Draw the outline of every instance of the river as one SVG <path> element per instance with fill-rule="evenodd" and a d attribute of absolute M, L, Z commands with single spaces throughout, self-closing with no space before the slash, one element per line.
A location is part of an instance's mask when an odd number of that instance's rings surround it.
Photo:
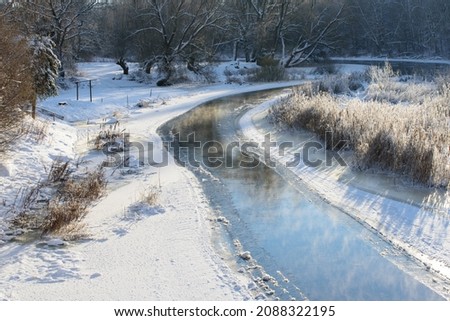
<path fill-rule="evenodd" d="M 194 153 L 201 166 L 190 166 L 202 183 L 206 194 L 220 217 L 224 216 L 229 223 L 223 226 L 219 245 L 227 247 L 233 252 L 250 251 L 254 261 L 249 262 L 236 258 L 238 264 L 249 272 L 264 285 L 268 297 L 286 300 L 443 300 L 440 295 L 419 280 L 430 277 L 424 268 L 370 230 L 301 186 L 290 184 L 273 169 L 261 164 L 253 168 L 238 167 L 239 161 L 248 159 L 248 155 L 243 155 L 236 149 L 230 150 L 225 159 L 229 159 L 228 167 L 224 164 L 216 168 L 206 167 L 207 160 L 199 147 Z M 267 99 L 281 90 L 239 95 L 212 101 L 172 120 L 160 128 L 160 135 L 168 139 L 175 133 L 180 133 L 180 141 L 185 141 L 188 134 L 195 133 L 196 140 L 201 142 L 216 141 L 225 146 L 240 140 L 237 121 L 244 110 Z M 177 160 L 184 161 L 189 156 L 183 150 Z M 264 282 L 260 279 L 267 274 L 272 278 Z"/>

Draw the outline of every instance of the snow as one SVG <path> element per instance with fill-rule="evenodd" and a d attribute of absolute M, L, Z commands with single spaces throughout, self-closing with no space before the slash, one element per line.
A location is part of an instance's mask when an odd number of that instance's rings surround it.
<path fill-rule="evenodd" d="M 204 102 L 228 95 L 298 84 L 302 81 L 295 81 L 266 84 L 225 84 L 224 69 L 235 68 L 234 63 L 224 63 L 217 66 L 219 83 L 213 85 L 189 84 L 161 88 L 128 81 L 114 62 L 80 63 L 80 77 L 93 80 L 93 102 L 89 102 L 89 88 L 80 85 L 80 101 L 76 100 L 75 87 L 62 91 L 59 96 L 40 102 L 40 106 L 64 117 L 64 121 L 51 121 L 41 114 L 49 126 L 46 138 L 38 145 L 32 135 L 23 139 L 6 159 L 0 159 L 0 234 L 0 300 L 244 300 L 265 298 L 246 271 L 235 266 L 233 254 L 218 252 L 213 244 L 214 223 L 227 224 L 227 219 L 216 215 L 203 192 L 200 183 L 192 172 L 176 165 L 170 156 L 168 166 L 161 168 L 142 166 L 135 154 L 130 157 L 131 168 L 120 172 L 108 171 L 109 186 L 107 195 L 91 207 L 84 222 L 87 227 L 87 237 L 79 241 L 67 241 L 60 238 L 23 240 L 22 233 L 10 230 L 6 223 L 11 216 L 9 211 L 22 187 L 31 186 L 46 178 L 51 161 L 58 158 L 75 160 L 81 155 L 85 161 L 82 166 L 93 166 L 105 160 L 104 156 L 87 143 L 99 129 L 99 124 L 111 126 L 118 123 L 130 135 L 133 141 L 154 142 L 154 151 L 161 151 L 162 143 L 156 131 L 160 125 Z M 299 176 L 316 192 L 328 201 L 344 209 L 365 224 L 375 228 L 404 249 L 427 264 L 432 269 L 450 278 L 449 214 L 441 215 L 355 187 L 338 181 L 338 172 L 315 172 L 307 168 L 296 168 L 294 174 Z M 244 135 L 259 142 L 265 136 L 255 126 L 255 118 L 265 112 L 274 101 L 270 101 L 245 114 L 240 122 Z M 150 185 L 159 190 L 158 204 L 150 205 L 142 202 L 142 195 Z M 341 72 L 351 72 L 366 67 L 348 65 L 341 67 Z M 238 256 L 245 260 L 251 260 L 251 254 L 238 247 Z M 149 108 L 135 106 L 140 102 L 148 102 Z M 239 68 L 250 67 L 240 63 Z M 270 275 L 262 278 L 270 281 Z M 303 70 L 306 75 L 311 71 Z M 157 153 L 155 159 L 161 159 Z"/>
<path fill-rule="evenodd" d="M 47 136 L 40 144 L 36 143 L 31 136 L 23 139 L 1 164 L 0 187 L 2 191 L 0 209 L 0 273 L 0 300 L 238 300 L 248 300 L 262 297 L 254 287 L 248 274 L 237 273 L 232 253 L 218 253 L 212 242 L 214 232 L 212 222 L 216 222 L 216 214 L 209 204 L 195 175 L 178 165 L 170 157 L 168 166 L 161 168 L 142 166 L 132 157 L 133 169 L 119 173 L 111 169 L 107 171 L 109 183 L 107 195 L 91 207 L 83 223 L 87 226 L 87 236 L 78 241 L 59 239 L 42 240 L 38 237 L 11 242 L 16 236 L 6 234 L 8 221 L 11 217 L 10 209 L 21 189 L 45 179 L 52 160 L 62 157 L 73 160 L 83 156 L 81 167 L 92 167 L 104 161 L 105 157 L 88 143 L 99 130 L 99 124 L 111 124 L 117 122 L 137 141 L 154 143 L 154 151 L 161 151 L 162 143 L 156 131 L 160 125 L 206 101 L 223 96 L 296 84 L 292 82 L 251 85 L 224 84 L 206 85 L 198 84 L 159 88 L 129 81 L 120 75 L 120 69 L 112 62 L 81 63 L 79 67 L 82 77 L 93 80 L 94 101 L 90 102 L 87 87 L 80 87 L 80 101 L 76 100 L 75 88 L 61 91 L 59 96 L 40 102 L 41 107 L 64 117 L 64 121 L 45 121 L 49 124 Z M 157 186 L 160 192 L 157 205 L 142 204 L 142 194 L 150 186 Z M 153 108 L 135 108 L 136 103 L 143 100 L 154 100 Z M 67 105 L 58 105 L 63 100 Z"/>
<path fill-rule="evenodd" d="M 242 259 L 247 261 L 252 259 L 251 253 L 248 251 L 246 251 L 239 254 L 239 255 Z"/>
<path fill-rule="evenodd" d="M 431 192 L 410 186 L 400 187 L 373 175 L 369 180 L 359 179 L 349 168 L 336 167 L 312 168 L 301 164 L 293 168 L 288 168 L 288 172 L 298 178 L 311 190 L 319 195 L 326 201 L 342 210 L 369 228 L 373 229 L 396 246 L 421 262 L 429 270 L 446 280 L 450 279 L 450 212 L 450 195 L 441 191 Z M 244 137 L 255 142 L 262 142 L 266 133 L 271 132 L 272 140 L 293 142 L 293 148 L 285 150 L 284 157 L 272 152 L 272 159 L 281 164 L 286 164 L 294 158 L 293 153 L 301 150 L 302 144 L 298 136 L 290 132 L 276 129 L 266 121 L 265 117 L 270 107 L 285 95 L 279 96 L 252 109 L 243 115 L 239 122 Z M 444 295 L 449 298 L 449 293 L 446 289 Z"/>
<path fill-rule="evenodd" d="M 52 239 L 48 241 L 45 243 L 49 246 L 53 247 L 57 247 L 65 245 L 65 242 L 63 240 L 59 239 Z"/>
<path fill-rule="evenodd" d="M 0 176 L 8 177 L 9 176 L 13 176 L 14 174 L 14 172 L 12 164 L 8 162 L 8 163 L 5 162 L 4 164 L 0 164 Z"/>
<path fill-rule="evenodd" d="M 2 190 L 0 201 L 9 206 L 13 205 L 14 201 L 19 194 L 21 188 L 34 186 L 38 182 L 45 178 L 53 160 L 62 157 L 66 157 L 72 159 L 76 158 L 73 146 L 73 142 L 77 137 L 77 132 L 75 128 L 66 124 L 58 122 L 50 122 L 46 120 L 39 120 L 36 126 L 48 126 L 47 131 L 47 136 L 41 143 L 37 143 L 35 134 L 28 135 L 17 144 L 12 152 L 9 152 L 0 159 L 0 190 Z M 0 211 L 0 217 L 8 218 L 2 209 Z M 0 224 L 0 229 L 5 222 L 4 219 Z"/>

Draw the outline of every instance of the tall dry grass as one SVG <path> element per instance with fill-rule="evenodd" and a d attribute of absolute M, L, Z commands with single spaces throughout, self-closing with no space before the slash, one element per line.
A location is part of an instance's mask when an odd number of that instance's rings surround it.
<path fill-rule="evenodd" d="M 320 93 L 313 95 L 299 91 L 272 108 L 271 114 L 274 121 L 291 127 L 305 128 L 317 134 L 320 138 L 325 139 L 327 130 L 333 132 L 333 141 L 345 140 L 354 152 L 354 166 L 360 169 L 364 169 L 376 167 L 383 170 L 392 171 L 406 176 L 417 182 L 428 185 L 448 188 L 450 179 L 450 86 L 446 85 L 440 92 L 434 91 L 432 95 L 421 97 L 423 93 L 419 90 L 411 101 L 405 100 L 406 103 L 396 104 L 390 99 L 372 99 L 365 101 L 361 99 L 348 97 L 336 97 L 329 93 Z M 402 95 L 402 91 L 391 91 L 392 87 L 378 89 L 378 96 L 395 94 Z M 391 74 L 386 80 L 393 82 Z M 369 91 L 374 89 L 369 87 Z"/>
<path fill-rule="evenodd" d="M 82 221 L 82 219 L 86 216 L 89 205 L 94 201 L 101 197 L 105 190 L 107 183 L 102 169 L 100 168 L 87 172 L 83 177 L 75 178 L 70 178 L 66 181 L 61 182 L 56 195 L 49 203 L 46 215 L 40 228 L 43 234 L 60 234 L 69 226 L 74 226 Z"/>
<path fill-rule="evenodd" d="M 365 100 L 371 100 L 395 104 L 404 103 L 416 103 L 421 104 L 425 102 L 425 100 L 439 95 L 438 84 L 431 82 L 426 82 L 421 79 L 417 79 L 413 76 L 400 78 L 397 73 L 394 72 L 390 64 L 386 63 L 382 68 L 374 66 L 370 67 L 367 73 L 370 81 L 366 93 Z"/>
<path fill-rule="evenodd" d="M 44 236 L 49 234 L 60 236 L 66 239 L 75 239 L 82 235 L 83 226 L 82 221 L 88 212 L 89 206 L 103 195 L 106 189 L 107 183 L 103 169 L 100 167 L 92 170 L 88 170 L 84 173 L 75 177 L 69 161 L 64 161 L 57 159 L 53 163 L 48 174 L 47 179 L 35 186 L 21 190 L 15 202 L 12 210 L 15 215 L 11 223 L 15 227 L 40 231 Z"/>

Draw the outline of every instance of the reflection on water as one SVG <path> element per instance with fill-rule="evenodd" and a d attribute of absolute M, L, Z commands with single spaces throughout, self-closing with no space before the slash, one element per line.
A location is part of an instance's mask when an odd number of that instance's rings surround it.
<path fill-rule="evenodd" d="M 299 288 L 310 300 L 441 300 L 440 296 L 392 263 L 396 262 L 409 267 L 409 271 L 416 275 L 423 275 L 422 269 L 373 233 L 343 213 L 304 190 L 299 191 L 284 180 L 273 170 L 263 165 L 250 169 L 246 169 L 235 167 L 231 169 L 222 167 L 209 171 L 221 181 L 215 185 L 208 185 L 206 192 L 232 223 L 228 231 L 232 239 L 238 238 L 245 249 L 251 251 L 256 260 L 274 277 L 279 271 L 290 280 L 285 286 L 285 291 L 275 294 L 282 299 L 288 299 L 295 296 L 295 289 Z M 271 93 L 267 92 L 233 97 L 206 104 L 168 123 L 161 131 L 164 136 L 171 130 L 185 135 L 195 132 L 196 139 L 203 141 L 215 140 L 226 144 L 236 139 L 235 121 L 240 107 L 267 97 Z M 234 151 L 233 158 L 238 160 L 245 157 Z M 201 156 L 197 152 L 196 156 L 199 161 Z"/>

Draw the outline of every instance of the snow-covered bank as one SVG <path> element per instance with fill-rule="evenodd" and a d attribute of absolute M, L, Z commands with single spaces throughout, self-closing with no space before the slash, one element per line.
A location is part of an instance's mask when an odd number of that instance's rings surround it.
<path fill-rule="evenodd" d="M 2 249 L 1 272 L 3 282 L 1 299 L 16 300 L 217 300 L 239 300 L 248 299 L 252 297 L 246 286 L 245 278 L 237 279 L 231 270 L 214 251 L 210 243 L 211 227 L 207 219 L 212 214 L 194 177 L 188 172 L 176 166 L 170 166 L 160 171 L 163 178 L 161 200 L 165 210 L 149 216 L 143 215 L 126 215 L 125 210 L 138 199 L 138 193 L 143 189 L 145 184 L 154 184 L 151 173 L 146 172 L 140 180 L 136 179 L 124 186 L 113 191 L 92 209 L 86 221 L 92 237 L 85 242 L 76 242 L 60 248 L 41 247 L 37 244 L 21 245 L 11 244 Z"/>
<path fill-rule="evenodd" d="M 168 166 L 160 169 L 148 166 L 143 166 L 128 174 L 107 172 L 110 182 L 109 193 L 91 208 L 85 221 L 90 237 L 86 240 L 64 243 L 55 240 L 47 241 L 39 239 L 23 240 L 23 243 L 7 242 L 0 247 L 0 299 L 7 300 L 243 300 L 255 298 L 252 291 L 256 288 L 252 280 L 234 271 L 220 254 L 216 253 L 211 242 L 215 219 L 214 214 L 207 201 L 195 176 L 186 169 L 178 167 L 171 158 Z M 96 125 L 86 124 L 88 120 L 92 123 L 100 122 L 99 117 L 114 117 L 130 134 L 132 140 L 154 143 L 155 150 L 160 151 L 161 141 L 156 132 L 157 128 L 165 122 L 209 100 L 234 94 L 298 84 L 294 82 L 254 85 L 181 86 L 173 88 L 152 88 L 123 79 L 117 80 L 120 73 L 114 63 L 96 63 L 79 66 L 85 77 L 95 79 L 94 102 L 85 97 L 76 102 L 74 88 L 63 92 L 59 96 L 42 102 L 43 107 L 64 117 L 65 121 L 78 121 L 77 125 L 58 122 L 53 122 L 48 134 L 63 144 L 64 148 L 52 143 L 34 146 L 34 150 L 27 151 L 17 157 L 29 156 L 31 162 L 15 162 L 7 167 L 22 175 L 5 175 L 0 178 L 1 187 L 7 186 L 9 192 L 1 195 L 9 206 L 21 186 L 31 185 L 46 176 L 45 169 L 51 162 L 51 154 L 73 158 L 77 155 L 84 156 L 90 167 L 105 160 L 104 155 L 87 149 L 86 141 L 91 133 L 99 130 Z M 147 186 L 160 186 L 159 207 L 148 211 L 136 212 L 136 205 Z M 140 100 L 154 98 L 151 108 L 133 108 Z M 5 223 L 0 235 L 5 241 L 11 239 Z M 33 158 L 41 153 L 44 160 L 41 167 L 36 167 L 39 162 Z"/>
<path fill-rule="evenodd" d="M 442 276 L 443 280 L 434 279 L 430 276 L 430 280 L 422 280 L 426 283 L 436 283 L 432 288 L 437 288 L 448 298 L 450 294 L 447 283 L 450 276 L 450 241 L 448 236 L 450 231 L 450 214 L 449 197 L 441 192 L 427 192 L 423 190 L 396 184 L 388 180 L 384 181 L 374 175 L 371 179 L 372 187 L 358 177 L 347 167 L 343 168 L 339 166 L 314 168 L 308 167 L 302 163 L 295 167 L 288 168 L 287 171 L 328 202 L 344 211 L 368 227 L 373 228 L 396 246 L 402 249 L 423 263 L 423 268 Z M 283 142 L 292 142 L 295 146 L 285 151 L 285 155 L 279 156 L 278 151 L 272 153 L 272 158 L 282 166 L 293 160 L 293 154 L 301 152 L 305 140 L 314 139 L 314 135 L 300 132 L 294 133 L 277 129 L 267 122 L 266 116 L 269 109 L 277 100 L 272 100 L 261 105 L 244 114 L 240 121 L 242 132 L 246 138 L 261 143 L 267 133 L 271 133 L 271 139 L 279 144 Z M 439 202 L 432 202 L 439 198 Z"/>
<path fill-rule="evenodd" d="M 450 65 L 450 60 L 440 59 L 426 59 L 404 58 L 400 58 L 378 57 L 370 57 L 372 56 L 363 57 L 330 57 L 331 61 L 344 62 L 349 62 L 356 63 L 354 62 L 363 63 L 386 62 L 402 63 L 425 64 L 434 65 L 432 64 L 445 65 Z"/>

